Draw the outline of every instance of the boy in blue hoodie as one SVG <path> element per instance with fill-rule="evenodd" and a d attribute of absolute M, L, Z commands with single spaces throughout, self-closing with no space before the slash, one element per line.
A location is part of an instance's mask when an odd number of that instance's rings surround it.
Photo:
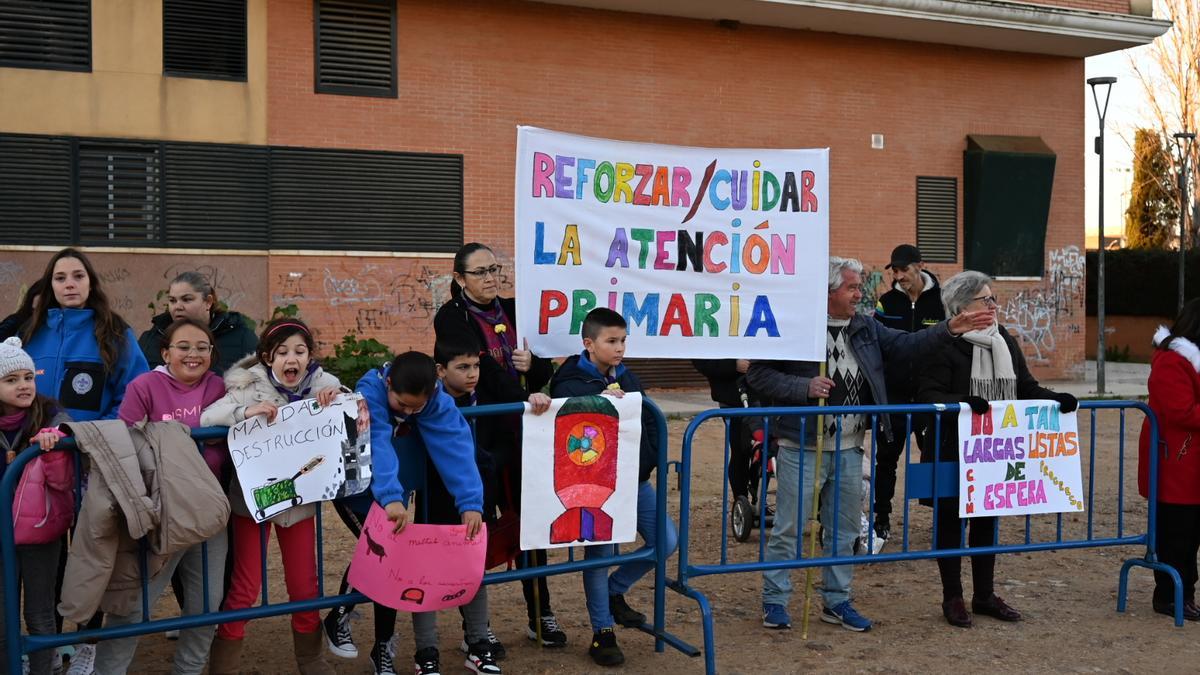
<path fill-rule="evenodd" d="M 619 313 L 607 308 L 595 308 L 586 316 L 582 328 L 584 350 L 578 355 L 569 357 L 555 373 L 550 386 L 551 396 L 558 398 L 601 394 L 620 398 L 627 392 L 643 392 L 643 387 L 639 379 L 621 364 L 627 336 L 627 323 Z M 615 639 L 614 624 L 636 628 L 646 623 L 646 616 L 630 607 L 623 595 L 638 580 L 655 566 L 650 560 L 622 564 L 610 577 L 604 567 L 582 572 L 588 613 L 594 632 L 588 652 L 596 664 L 603 666 L 616 666 L 624 663 L 624 656 Z M 656 419 L 648 407 L 643 405 L 637 501 L 637 530 L 648 548 L 654 547 L 660 534 L 657 530 L 656 492 L 649 479 L 658 463 L 658 429 Z M 616 548 L 612 543 L 585 547 L 585 559 L 614 555 Z M 677 535 L 674 524 L 668 517 L 663 535 L 669 555 L 677 547 Z"/>
<path fill-rule="evenodd" d="M 475 459 L 474 441 L 469 427 L 450 396 L 446 394 L 437 378 L 434 360 L 425 354 L 411 351 L 399 355 L 389 364 L 368 372 L 358 381 L 356 391 L 364 396 L 371 417 L 372 477 L 370 496 L 384 508 L 397 533 L 409 523 L 404 482 L 414 483 L 423 463 L 417 453 L 423 448 L 449 495 L 469 538 L 476 536 L 482 527 L 483 489 Z M 396 611 L 375 603 L 375 643 L 370 655 L 377 675 L 395 675 L 390 644 L 395 626 Z M 353 657 L 337 650 L 353 648 L 347 618 L 353 607 L 337 607 L 324 619 L 331 649 L 340 656 Z M 371 501 L 361 495 L 335 504 L 339 514 L 355 536 L 359 534 Z M 415 657 L 417 674 L 438 672 L 439 662 L 436 646 L 419 646 Z M 469 634 L 468 643 L 487 643 L 486 634 Z M 343 576 L 342 593 L 347 591 L 348 584 Z M 473 668 L 478 672 L 500 672 Z"/>

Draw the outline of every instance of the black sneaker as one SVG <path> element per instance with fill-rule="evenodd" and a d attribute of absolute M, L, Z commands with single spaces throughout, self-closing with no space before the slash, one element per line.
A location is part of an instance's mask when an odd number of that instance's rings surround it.
<path fill-rule="evenodd" d="M 353 641 L 353 637 L 350 628 L 350 619 L 348 613 L 343 613 L 335 609 L 329 613 L 323 621 L 324 628 L 329 648 L 334 655 L 342 658 L 353 659 L 358 657 L 358 650 Z"/>
<path fill-rule="evenodd" d="M 890 538 L 891 527 L 890 526 L 890 518 L 889 514 L 876 514 L 875 523 L 875 534 L 877 538 L 886 540 Z"/>
<path fill-rule="evenodd" d="M 619 594 L 609 595 L 610 611 L 616 623 L 627 628 L 634 628 L 642 626 L 647 620 L 646 615 L 631 608 L 626 602 L 623 595 Z"/>
<path fill-rule="evenodd" d="M 376 642 L 370 654 L 370 659 L 374 667 L 376 675 L 396 675 L 390 642 Z M 436 667 L 436 655 L 435 657 L 435 669 L 432 671 L 427 671 L 417 670 L 421 673 L 431 673 L 438 675 Z"/>
<path fill-rule="evenodd" d="M 500 640 L 495 634 L 489 625 L 486 632 L 486 639 L 493 657 L 498 661 L 503 660 L 506 656 L 506 648 Z M 469 646 L 464 636 L 463 640 L 460 644 L 460 649 L 464 654 L 469 654 Z M 463 627 L 465 632 L 465 622 Z"/>
<path fill-rule="evenodd" d="M 502 671 L 490 649 L 488 641 L 485 639 L 469 646 L 465 667 L 470 670 L 481 675 L 500 675 Z"/>
<path fill-rule="evenodd" d="M 438 649 L 435 647 L 429 647 L 420 650 L 414 654 L 415 670 L 416 675 L 441 675 L 440 668 L 440 658 Z"/>
<path fill-rule="evenodd" d="M 597 665 L 609 667 L 618 666 L 624 663 L 625 659 L 622 651 L 617 644 L 615 633 L 612 627 L 607 627 L 593 634 L 592 642 L 589 648 L 589 654 Z"/>
<path fill-rule="evenodd" d="M 558 624 L 556 618 L 553 614 L 546 614 L 541 617 L 541 645 L 545 647 L 554 648 L 566 647 L 567 637 Z M 538 635 L 537 628 L 534 621 L 530 620 L 527 626 L 527 636 L 532 640 L 538 640 Z"/>

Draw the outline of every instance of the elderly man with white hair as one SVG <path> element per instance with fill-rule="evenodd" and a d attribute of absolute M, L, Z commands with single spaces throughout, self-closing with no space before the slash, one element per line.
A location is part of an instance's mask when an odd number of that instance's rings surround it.
<path fill-rule="evenodd" d="M 956 335 L 985 328 L 993 320 L 989 312 L 966 312 L 923 331 L 912 333 L 891 329 L 856 311 L 863 294 L 861 262 L 832 256 L 829 262 L 827 317 L 827 376 L 819 376 L 818 363 L 793 361 L 753 361 L 746 376 L 755 393 L 777 406 L 810 406 L 825 398 L 830 405 L 856 406 L 888 403 L 884 374 L 884 359 L 914 359 L 931 348 L 948 346 Z M 828 417 L 821 432 L 825 435 L 818 487 L 822 500 L 823 549 L 837 556 L 851 556 L 858 533 L 862 502 L 863 439 L 870 421 L 863 415 L 843 415 L 840 420 Z M 817 460 L 815 420 L 783 415 L 770 426 L 778 437 L 776 514 L 765 557 L 768 562 L 799 558 L 798 535 L 802 528 L 800 509 L 811 509 Z M 869 630 L 872 623 L 854 609 L 850 597 L 852 565 L 823 567 L 821 620 L 857 632 Z M 786 608 L 792 591 L 789 569 L 767 570 L 763 575 L 763 626 L 775 629 L 790 628 L 791 620 Z M 886 415 L 881 420 L 882 434 L 892 434 Z M 832 540 L 836 521 L 837 545 Z"/>

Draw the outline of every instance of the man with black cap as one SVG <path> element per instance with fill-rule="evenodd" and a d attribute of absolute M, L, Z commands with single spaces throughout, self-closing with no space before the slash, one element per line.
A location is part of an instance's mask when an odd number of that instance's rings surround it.
<path fill-rule="evenodd" d="M 946 318 L 937 277 L 925 270 L 919 248 L 904 243 L 893 250 L 887 267 L 893 278 L 893 289 L 879 297 L 876 307 L 876 319 L 888 327 L 909 332 L 915 332 L 936 324 Z M 890 425 L 894 432 L 890 442 L 880 433 L 877 448 L 875 504 L 875 531 L 874 552 L 878 552 L 890 534 L 891 503 L 895 492 L 897 467 L 906 443 L 906 415 L 891 415 Z M 890 359 L 886 363 L 885 375 L 889 402 L 896 404 L 912 403 L 915 393 L 914 381 L 916 364 L 912 360 Z M 925 446 L 924 431 L 928 423 L 927 415 L 913 415 L 912 428 L 919 448 Z"/>

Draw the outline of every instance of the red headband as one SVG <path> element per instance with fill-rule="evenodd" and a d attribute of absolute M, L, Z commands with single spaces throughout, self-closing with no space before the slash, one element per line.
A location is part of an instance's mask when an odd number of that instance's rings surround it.
<path fill-rule="evenodd" d="M 272 327 L 267 333 L 265 337 L 268 337 L 280 329 L 286 327 L 293 327 L 298 329 L 305 334 L 311 337 L 310 332 L 306 326 L 295 322 L 284 322 Z"/>

